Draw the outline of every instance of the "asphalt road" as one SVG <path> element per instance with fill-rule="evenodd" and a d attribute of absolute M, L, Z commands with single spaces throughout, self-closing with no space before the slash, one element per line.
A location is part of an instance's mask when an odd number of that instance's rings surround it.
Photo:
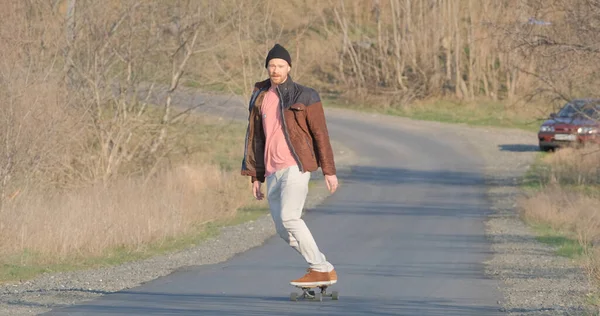
<path fill-rule="evenodd" d="M 404 125 L 364 115 L 327 110 L 331 136 L 356 152 L 360 157 L 360 163 L 340 172 L 341 188 L 321 205 L 306 212 L 305 219 L 322 250 L 338 270 L 339 282 L 331 288 L 340 292 L 340 301 L 324 298 L 322 302 L 304 301 L 293 302 L 289 300 L 290 292 L 299 290 L 289 285 L 289 281 L 303 275 L 306 269 L 301 257 L 275 235 L 262 246 L 240 254 L 221 264 L 186 268 L 138 287 L 105 296 L 82 304 L 51 311 L 45 315 L 372 315 L 498 315 L 501 297 L 496 281 L 485 276 L 483 262 L 490 256 L 489 244 L 484 235 L 484 221 L 490 210 L 486 199 L 480 160 L 458 137 L 420 128 L 418 124 Z M 231 113 L 216 105 L 211 111 L 244 119 L 244 106 L 239 106 Z"/>

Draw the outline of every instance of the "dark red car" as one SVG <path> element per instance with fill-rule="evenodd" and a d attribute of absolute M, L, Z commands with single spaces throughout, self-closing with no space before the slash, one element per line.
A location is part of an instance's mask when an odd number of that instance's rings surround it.
<path fill-rule="evenodd" d="M 575 146 L 583 145 L 589 143 L 600 144 L 600 100 L 594 99 L 578 99 L 567 103 L 562 107 L 558 113 L 551 113 L 549 119 L 542 124 L 538 133 L 539 145 L 540 150 L 545 151 L 549 151 L 558 147 Z"/>

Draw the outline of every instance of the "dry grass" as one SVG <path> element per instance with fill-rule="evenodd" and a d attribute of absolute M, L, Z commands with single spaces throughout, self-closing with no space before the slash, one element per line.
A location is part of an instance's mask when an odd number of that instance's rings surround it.
<path fill-rule="evenodd" d="M 582 149 L 565 148 L 543 157 L 533 170 L 534 176 L 539 182 L 540 186 L 526 197 L 519 201 L 519 206 L 523 219 L 532 224 L 550 227 L 555 234 L 577 242 L 583 255 L 580 261 L 592 280 L 600 281 L 600 249 L 597 245 L 600 241 L 600 212 L 598 212 L 600 203 L 600 150 L 596 147 L 587 147 Z"/>
<path fill-rule="evenodd" d="M 571 192 L 557 186 L 552 186 L 546 188 L 542 191 L 520 202 L 520 205 L 523 211 L 523 216 L 527 221 L 535 223 L 542 223 L 550 226 L 555 230 L 566 233 L 570 237 L 576 239 L 584 246 L 587 246 L 594 242 L 600 241 L 600 213 L 598 213 L 598 207 L 600 200 L 594 197 L 591 197 L 579 192 Z"/>
<path fill-rule="evenodd" d="M 544 163 L 551 167 L 544 176 L 543 182 L 565 185 L 585 186 L 586 185 L 600 185 L 600 149 L 596 146 L 589 146 L 579 150 L 568 148 L 556 151 L 553 155 L 547 155 L 544 159 Z"/>
<path fill-rule="evenodd" d="M 213 232 L 215 226 L 238 220 L 250 215 L 239 211 L 246 208 L 260 209 L 264 208 L 263 202 L 252 201 L 248 179 L 239 175 L 239 159 L 243 146 L 244 125 L 214 119 L 213 117 L 194 117 L 173 128 L 181 136 L 173 146 L 174 150 L 159 166 L 156 173 L 150 176 L 132 174 L 115 178 L 108 183 L 99 182 L 73 187 L 53 188 L 47 184 L 20 186 L 21 190 L 9 196 L 0 219 L 0 281 L 31 278 L 41 272 L 62 270 L 108 264 L 117 264 L 192 245 Z"/>
<path fill-rule="evenodd" d="M 38 194 L 11 204 L 5 211 L 5 215 L 0 220 L 0 253 L 4 255 L 27 252 L 39 254 L 46 260 L 55 261 L 74 255 L 97 256 L 112 248 L 121 247 L 133 250 L 139 250 L 148 244 L 174 237 L 186 235 L 203 223 L 214 220 L 234 217 L 238 208 L 248 202 L 247 182 L 242 183 L 237 174 L 219 171 L 218 167 L 207 165 L 190 165 L 181 166 L 161 173 L 147 183 L 134 179 L 125 179 L 112 183 L 108 188 L 101 185 L 56 195 Z"/>
<path fill-rule="evenodd" d="M 203 42 L 212 44 L 190 60 L 190 84 L 208 89 L 247 94 L 253 82 L 264 76 L 264 59 L 268 49 L 277 41 L 290 50 L 293 60 L 292 75 L 297 79 L 341 99 L 362 104 L 372 100 L 368 106 L 377 109 L 409 105 L 415 101 L 438 97 L 455 97 L 463 101 L 482 99 L 530 106 L 533 100 L 541 100 L 542 104 L 562 105 L 567 98 L 597 95 L 598 69 L 594 61 L 600 56 L 594 46 L 598 41 L 598 0 L 521 0 L 505 2 L 491 1 L 440 0 L 432 2 L 422 1 L 289 1 L 285 2 L 250 0 L 241 2 L 222 1 L 203 6 L 200 10 L 209 16 Z M 529 18 L 552 22 L 546 26 L 527 22 Z M 550 108 L 535 114 L 545 117 Z M 257 16 L 261 16 L 260 23 L 252 23 Z"/>
<path fill-rule="evenodd" d="M 245 127 L 209 117 L 186 117 L 170 106 L 168 98 L 156 107 L 133 97 L 135 87 L 147 79 L 173 80 L 184 71 L 186 54 L 174 52 L 194 49 L 190 44 L 182 48 L 178 40 L 184 41 L 194 35 L 193 14 L 188 15 L 178 34 L 163 32 L 166 14 L 138 20 L 148 12 L 155 12 L 159 2 L 116 5 L 88 2 L 89 6 L 78 5 L 78 16 L 87 20 L 77 25 L 75 42 L 65 42 L 65 14 L 45 1 L 11 1 L 1 14 L 0 24 L 7 27 L 0 28 L 0 194 L 0 280 L 28 278 L 48 267 L 60 264 L 74 266 L 95 264 L 88 259 L 112 256 L 124 258 L 123 253 L 149 254 L 157 247 L 180 246 L 174 241 L 200 236 L 206 229 L 206 223 L 237 218 L 240 207 L 252 205 L 248 178 L 240 176 L 238 170 L 243 147 Z M 126 89 L 114 94 L 116 86 Z"/>

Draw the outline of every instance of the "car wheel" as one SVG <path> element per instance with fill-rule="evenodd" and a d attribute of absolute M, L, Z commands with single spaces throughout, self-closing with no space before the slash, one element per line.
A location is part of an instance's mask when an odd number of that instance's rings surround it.
<path fill-rule="evenodd" d="M 547 152 L 553 151 L 554 148 L 550 146 L 544 146 L 540 145 L 540 147 L 539 145 L 540 151 Z"/>

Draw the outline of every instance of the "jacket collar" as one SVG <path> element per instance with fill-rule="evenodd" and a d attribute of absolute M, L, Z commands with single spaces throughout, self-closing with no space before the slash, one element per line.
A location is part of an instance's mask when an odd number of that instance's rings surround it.
<path fill-rule="evenodd" d="M 288 73 L 288 77 L 285 82 L 280 85 L 279 86 L 281 91 L 290 90 L 290 89 L 294 84 L 294 82 L 291 76 Z M 260 90 L 266 90 L 270 88 L 271 87 L 271 83 L 270 79 L 265 79 L 265 80 L 258 82 L 255 84 L 255 88 L 259 89 Z"/>
<path fill-rule="evenodd" d="M 288 77 L 285 82 L 279 85 L 279 88 L 282 93 L 286 93 L 288 91 L 293 87 L 294 83 L 291 76 L 288 73 Z"/>
<path fill-rule="evenodd" d="M 279 85 L 278 88 L 281 97 L 281 101 L 284 108 L 288 108 L 291 104 L 292 95 L 294 95 L 295 88 L 295 84 L 292 79 L 288 73 L 288 77 L 285 82 Z M 262 81 L 255 84 L 255 95 L 257 96 L 263 91 L 268 90 L 271 86 L 270 78 Z M 254 100 L 253 98 L 251 102 L 253 104 Z"/>

